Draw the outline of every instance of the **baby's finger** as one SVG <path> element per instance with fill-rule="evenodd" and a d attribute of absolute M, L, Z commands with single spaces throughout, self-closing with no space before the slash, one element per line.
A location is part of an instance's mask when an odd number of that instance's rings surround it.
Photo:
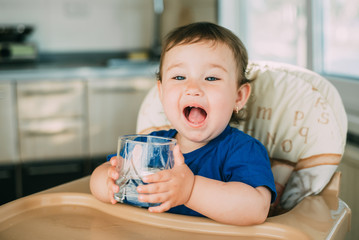
<path fill-rule="evenodd" d="M 185 160 L 183 155 L 181 151 L 180 150 L 179 145 L 176 145 L 173 150 L 174 162 L 175 165 L 181 165 L 185 164 Z"/>
<path fill-rule="evenodd" d="M 151 183 L 153 184 L 139 185 L 137 188 L 137 192 L 141 194 L 145 194 L 160 193 L 168 192 L 169 191 L 169 187 L 168 184 L 156 183 Z"/>
<path fill-rule="evenodd" d="M 108 170 L 108 177 L 112 178 L 113 180 L 117 180 L 119 177 L 119 173 L 116 169 L 115 167 L 110 167 Z"/>
<path fill-rule="evenodd" d="M 111 204 L 116 204 L 117 202 L 114 197 L 114 193 L 112 192 L 108 194 L 110 194 L 109 198 L 110 196 L 110 200 Z"/>
<path fill-rule="evenodd" d="M 143 177 L 142 176 L 142 180 L 146 183 L 162 182 L 169 181 L 171 176 L 169 170 L 163 170 L 154 174 L 147 175 Z"/>
<path fill-rule="evenodd" d="M 107 188 L 113 192 L 113 193 L 117 193 L 119 190 L 119 186 L 112 180 L 114 179 L 108 178 L 107 181 Z"/>
<path fill-rule="evenodd" d="M 155 203 L 160 203 L 168 201 L 169 197 L 167 193 L 156 193 L 152 194 L 139 194 L 138 199 L 138 200 L 142 202 Z"/>
<path fill-rule="evenodd" d="M 148 208 L 148 211 L 154 213 L 159 213 L 164 212 L 170 209 L 171 207 L 169 202 L 167 201 L 158 206 Z"/>
<path fill-rule="evenodd" d="M 116 166 L 120 163 L 123 158 L 121 157 L 114 156 L 114 158 L 113 156 L 110 160 L 110 164 L 113 166 Z"/>
<path fill-rule="evenodd" d="M 109 198 L 111 203 L 114 204 L 118 202 L 114 199 L 114 192 L 110 190 L 109 189 L 108 194 Z"/>
<path fill-rule="evenodd" d="M 114 194 L 118 192 L 119 190 L 119 186 L 115 184 L 111 181 L 109 181 L 108 186 L 108 195 L 111 203 L 114 204 L 118 202 L 114 199 Z"/>

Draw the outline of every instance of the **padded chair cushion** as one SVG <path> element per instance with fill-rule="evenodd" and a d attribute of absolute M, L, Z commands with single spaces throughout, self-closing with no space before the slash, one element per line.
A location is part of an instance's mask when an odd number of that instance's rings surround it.
<path fill-rule="evenodd" d="M 250 62 L 247 71 L 247 78 L 252 79 L 252 95 L 245 109 L 247 119 L 236 127 L 261 141 L 267 149 L 270 157 L 278 194 L 277 204 L 286 209 L 291 208 L 306 196 L 319 193 L 329 181 L 336 169 L 341 159 L 345 146 L 347 127 L 347 120 L 341 99 L 337 91 L 328 81 L 317 74 L 308 70 L 290 65 L 271 62 Z M 137 133 L 148 133 L 155 130 L 172 128 L 164 113 L 157 94 L 157 89 L 153 88 L 146 97 L 141 107 L 137 124 Z"/>

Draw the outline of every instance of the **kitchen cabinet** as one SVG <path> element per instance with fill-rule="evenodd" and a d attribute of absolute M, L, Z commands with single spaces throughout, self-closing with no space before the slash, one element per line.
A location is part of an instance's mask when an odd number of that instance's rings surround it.
<path fill-rule="evenodd" d="M 24 196 L 44 190 L 82 177 L 86 175 L 85 172 L 85 165 L 83 159 L 61 160 L 61 161 L 35 162 L 22 164 L 22 175 L 21 179 L 22 193 Z"/>
<path fill-rule="evenodd" d="M 16 115 L 15 108 L 16 110 L 15 90 L 14 83 L 4 81 L 0 83 L 0 164 L 12 164 L 18 162 L 17 145 L 17 124 Z"/>
<path fill-rule="evenodd" d="M 0 165 L 0 187 L 1 191 L 0 198 L 0 205 L 7 202 L 14 200 L 18 197 L 17 192 L 17 183 L 16 178 L 17 172 L 17 168 L 15 165 L 11 165 L 5 164 L 7 165 Z"/>
<path fill-rule="evenodd" d="M 17 152 L 17 125 L 15 108 L 16 104 L 15 97 L 15 86 L 10 82 L 4 81 L 0 83 L 0 187 L 2 194 L 0 194 L 0 204 L 10 201 L 15 199 L 17 194 L 16 185 L 16 176 L 18 167 L 19 159 Z"/>
<path fill-rule="evenodd" d="M 17 180 L 20 182 L 22 195 L 28 195 L 84 176 L 87 152 L 86 128 L 87 130 L 86 101 L 86 83 L 78 79 L 64 79 L 60 80 L 52 79 L 36 81 L 26 81 L 18 82 L 17 87 L 17 98 L 19 142 L 19 148 L 21 164 L 21 178 Z"/>
<path fill-rule="evenodd" d="M 74 80 L 58 81 L 54 80 L 32 81 L 22 82 L 17 85 L 19 132 L 20 154 L 20 158 L 23 163 L 32 162 L 47 161 L 80 157 L 86 156 L 86 136 L 85 131 L 86 127 L 85 104 L 85 85 L 83 81 L 75 79 Z"/>
<path fill-rule="evenodd" d="M 104 161 L 107 154 L 116 152 L 118 136 L 125 134 L 135 133 L 137 116 L 142 101 L 150 88 L 156 84 L 154 73 L 157 65 L 125 65 L 121 62 L 121 67 L 103 68 L 81 68 L 49 70 L 28 70 L 3 72 L 0 76 L 0 187 L 8 194 L 0 196 L 0 204 L 14 199 L 23 196 L 90 174 L 94 167 Z"/>
<path fill-rule="evenodd" d="M 139 76 L 139 77 L 106 78 L 98 79 L 92 79 L 88 81 L 88 108 L 89 122 L 89 151 L 91 157 L 102 156 L 117 152 L 117 140 L 120 135 L 129 134 L 134 134 L 136 130 L 136 126 L 137 114 L 141 104 L 149 89 L 157 83 L 154 77 Z"/>

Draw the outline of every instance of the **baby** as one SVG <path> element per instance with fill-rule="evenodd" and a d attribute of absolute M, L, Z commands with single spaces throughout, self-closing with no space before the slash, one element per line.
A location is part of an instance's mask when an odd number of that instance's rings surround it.
<path fill-rule="evenodd" d="M 170 33 L 164 41 L 158 76 L 158 90 L 165 114 L 172 125 L 174 129 L 151 132 L 151 135 L 176 138 L 178 143 L 174 150 L 175 165 L 172 169 L 162 171 L 142 178 L 148 184 L 137 187 L 139 202 L 162 203 L 158 206 L 147 208 L 151 212 L 168 212 L 196 216 L 204 216 L 223 223 L 238 225 L 249 225 L 263 223 L 267 217 L 271 202 L 276 199 L 276 192 L 267 151 L 260 142 L 237 129 L 229 126 L 230 121 L 238 121 L 238 114 L 246 103 L 251 93 L 251 87 L 245 73 L 248 61 L 247 52 L 241 41 L 230 31 L 216 24 L 201 22 L 181 27 Z M 115 156 L 109 161 L 96 168 L 91 177 L 90 188 L 95 197 L 105 202 L 116 203 L 113 196 L 119 189 L 115 182 L 120 177 L 115 168 L 118 161 Z"/>

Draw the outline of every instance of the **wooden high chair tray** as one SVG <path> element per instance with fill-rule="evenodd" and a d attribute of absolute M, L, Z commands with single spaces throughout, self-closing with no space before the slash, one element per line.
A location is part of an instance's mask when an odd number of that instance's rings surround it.
<path fill-rule="evenodd" d="M 285 223 L 287 219 L 276 221 L 276 217 L 270 218 L 263 224 L 255 226 L 245 227 L 232 226 L 218 223 L 209 219 L 164 213 L 158 214 L 149 213 L 147 209 L 139 208 L 123 204 L 109 204 L 98 201 L 88 192 L 88 177 L 69 184 L 16 200 L 7 204 L 0 206 L 0 240 L 10 239 L 104 239 L 108 240 L 115 239 L 194 239 L 293 239 L 311 239 L 307 232 Z M 77 188 L 83 186 L 84 192 L 76 192 Z M 277 217 L 284 217 L 285 214 Z M 61 192 L 67 190 L 71 192 Z"/>

